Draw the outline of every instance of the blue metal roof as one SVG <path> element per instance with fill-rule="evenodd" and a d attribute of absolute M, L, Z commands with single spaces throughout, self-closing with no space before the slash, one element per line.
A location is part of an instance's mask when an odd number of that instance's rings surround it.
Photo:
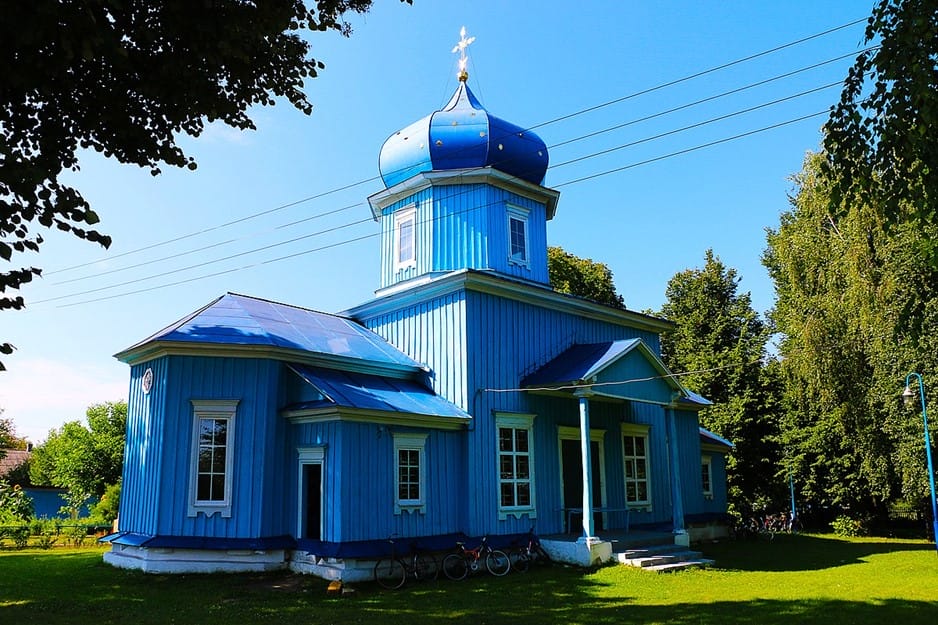
<path fill-rule="evenodd" d="M 526 387 L 544 385 L 557 385 L 571 383 L 591 378 L 591 377 L 642 342 L 638 339 L 615 341 L 590 344 L 577 344 L 569 348 L 535 372 L 522 380 L 521 385 Z"/>
<path fill-rule="evenodd" d="M 313 367 L 300 364 L 290 364 L 291 368 L 305 380 L 319 390 L 325 399 L 287 407 L 287 410 L 306 409 L 335 406 L 367 410 L 373 410 L 466 420 L 470 419 L 469 414 L 416 381 Z"/>
<path fill-rule="evenodd" d="M 727 447 L 726 448 L 731 449 L 735 447 L 733 443 L 702 427 L 699 427 L 700 440 L 702 444 L 708 444 Z"/>
<path fill-rule="evenodd" d="M 379 157 L 379 170 L 386 186 L 391 187 L 421 172 L 486 167 L 492 167 L 531 183 L 542 184 L 547 169 L 549 156 L 546 145 L 536 134 L 492 115 L 486 111 L 465 83 L 461 81 L 449 103 L 441 109 L 395 133 L 384 142 Z"/>
<path fill-rule="evenodd" d="M 118 354 L 118 358 L 125 359 L 146 345 L 157 342 L 251 346 L 262 346 L 302 351 L 314 354 L 345 358 L 374 364 L 425 370 L 423 366 L 389 344 L 381 337 L 348 318 L 228 292 L 206 306 Z"/>
<path fill-rule="evenodd" d="M 521 387 L 531 388 L 544 387 L 548 389 L 575 385 L 595 379 L 607 369 L 614 373 L 613 366 L 621 362 L 632 352 L 637 352 L 644 361 L 639 360 L 646 372 L 651 373 L 653 377 L 646 379 L 643 374 L 637 379 L 620 380 L 600 379 L 603 384 L 603 393 L 618 397 L 658 402 L 667 400 L 656 395 L 668 388 L 679 393 L 676 404 L 694 411 L 713 404 L 709 400 L 685 388 L 680 384 L 654 352 L 638 338 L 587 344 L 575 344 L 521 381 Z M 620 395 L 621 389 L 614 388 L 627 383 L 641 383 L 645 385 L 638 395 Z M 666 385 L 653 393 L 647 384 L 654 383 Z M 641 388 L 637 385 L 631 388 Z"/>

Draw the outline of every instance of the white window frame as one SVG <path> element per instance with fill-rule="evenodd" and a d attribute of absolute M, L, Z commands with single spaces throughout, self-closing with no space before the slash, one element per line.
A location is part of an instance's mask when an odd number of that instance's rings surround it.
<path fill-rule="evenodd" d="M 219 512 L 223 518 L 231 517 L 233 484 L 233 473 L 235 449 L 235 436 L 236 414 L 239 400 L 198 400 L 192 399 L 191 403 L 193 407 L 193 415 L 191 433 L 188 505 L 187 515 L 193 517 L 200 513 L 211 516 Z M 198 500 L 199 457 L 201 421 L 210 420 L 226 420 L 225 462 L 224 477 L 224 494 L 222 500 Z"/>
<path fill-rule="evenodd" d="M 510 515 L 520 519 L 524 514 L 532 519 L 536 517 L 536 475 L 533 426 L 536 415 L 532 414 L 512 413 L 495 413 L 495 468 L 497 479 L 496 495 L 498 502 L 498 520 L 506 520 Z M 514 477 L 503 480 L 501 472 L 501 461 L 503 455 L 511 455 L 514 459 L 522 455 L 527 457 L 528 467 L 528 476 L 526 480 L 518 479 L 516 473 Z M 514 484 L 516 489 L 519 483 L 527 482 L 529 491 L 529 503 L 525 505 L 519 505 L 507 506 L 502 504 L 502 488 L 504 481 Z M 508 452 L 502 452 L 500 445 L 500 433 L 501 429 L 509 429 L 513 431 L 512 437 L 513 445 L 515 440 L 514 430 L 523 430 L 527 432 L 528 448 L 526 452 L 519 452 L 515 450 Z M 517 500 L 517 489 L 514 496 Z"/>
<path fill-rule="evenodd" d="M 413 204 L 393 212 L 393 243 L 394 265 L 395 271 L 413 267 L 416 267 L 417 249 L 417 238 L 416 205 Z M 405 259 L 401 259 L 401 239 L 403 225 L 410 223 L 412 240 L 411 241 L 411 254 L 409 258 Z"/>
<path fill-rule="evenodd" d="M 712 456 L 705 454 L 701 456 L 701 477 L 702 481 L 701 486 L 703 495 L 705 499 L 713 499 L 714 496 L 713 483 Z M 706 471 L 707 479 L 707 484 L 703 484 L 703 479 L 704 471 Z"/>
<path fill-rule="evenodd" d="M 306 465 L 320 465 L 320 481 L 319 485 L 320 510 L 323 511 L 323 491 L 325 480 L 325 463 L 326 449 L 324 445 L 310 447 L 298 447 L 297 482 L 297 513 L 296 534 L 297 538 L 304 536 L 304 516 L 306 508 L 308 491 L 304 486 L 304 469 Z M 321 513 L 319 535 L 322 539 L 325 527 L 323 515 Z"/>
<path fill-rule="evenodd" d="M 650 441 L 650 426 L 643 424 L 623 423 L 621 427 L 620 442 L 623 461 L 623 485 L 625 489 L 624 495 L 627 507 L 633 510 L 638 510 L 650 512 L 653 504 L 652 471 Z M 644 439 L 644 445 L 645 479 L 647 500 L 628 501 L 628 486 L 630 482 L 636 484 L 642 480 L 636 477 L 629 478 L 627 472 L 627 466 L 630 460 L 637 460 L 639 456 L 626 456 L 624 439 L 626 436 Z"/>
<path fill-rule="evenodd" d="M 530 237 L 529 220 L 530 210 L 516 205 L 506 204 L 506 222 L 507 254 L 509 264 L 525 267 L 530 267 L 530 245 L 529 241 Z M 523 258 L 516 256 L 513 252 L 512 229 L 512 221 L 516 221 L 522 224 L 524 237 L 523 246 Z"/>
<path fill-rule="evenodd" d="M 405 511 L 421 513 L 426 513 L 426 449 L 427 433 L 407 433 L 393 432 L 394 450 L 393 460 L 395 477 L 394 484 L 394 514 L 400 514 Z M 400 451 L 416 451 L 418 460 L 418 481 L 419 499 L 404 499 L 400 497 L 401 476 Z"/>

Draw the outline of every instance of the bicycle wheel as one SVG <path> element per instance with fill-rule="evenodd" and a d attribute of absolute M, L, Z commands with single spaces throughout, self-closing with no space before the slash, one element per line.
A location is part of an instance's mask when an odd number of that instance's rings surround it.
<path fill-rule="evenodd" d="M 387 558 L 378 561 L 375 565 L 374 570 L 374 580 L 382 587 L 388 589 L 397 589 L 403 586 L 406 580 L 406 568 L 401 560 L 394 558 Z"/>
<path fill-rule="evenodd" d="M 468 575 L 469 571 L 469 567 L 465 557 L 460 554 L 454 553 L 446 556 L 443 560 L 442 568 L 445 576 L 451 580 L 458 581 L 465 579 Z"/>
<path fill-rule="evenodd" d="M 511 570 L 517 571 L 521 573 L 527 572 L 529 568 L 531 560 L 531 556 L 529 556 L 526 550 L 522 549 L 511 552 Z"/>
<path fill-rule="evenodd" d="M 435 557 L 430 554 L 419 554 L 414 557 L 414 569 L 416 579 L 420 581 L 432 581 L 437 579 L 439 574 L 439 565 Z"/>
<path fill-rule="evenodd" d="M 504 576 L 510 571 L 511 565 L 510 559 L 506 553 L 500 550 L 492 550 L 486 555 L 485 562 L 486 569 L 493 575 L 498 576 Z"/>

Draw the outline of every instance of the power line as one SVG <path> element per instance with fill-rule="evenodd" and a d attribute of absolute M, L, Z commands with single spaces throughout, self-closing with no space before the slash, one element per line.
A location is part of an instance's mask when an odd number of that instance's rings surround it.
<path fill-rule="evenodd" d="M 134 290 L 94 299 L 58 305 L 63 308 L 119 298 L 141 293 L 153 291 L 270 264 L 353 243 L 378 236 L 379 232 L 366 235 L 295 253 L 240 267 L 146 288 Z M 554 188 L 573 185 L 589 180 L 678 156 L 778 128 L 822 115 L 829 111 L 824 110 L 735 135 L 626 165 L 554 185 Z M 65 296 L 33 302 L 36 304 L 71 297 L 77 297 L 141 281 L 137 280 L 124 284 L 75 293 Z M 148 280 L 190 269 L 192 267 L 181 270 L 167 272 L 144 278 Z M 461 212 L 467 212 L 481 209 L 489 205 L 478 205 Z M 234 256 L 241 256 L 247 253 Z"/>
<path fill-rule="evenodd" d="M 551 170 L 623 149 L 720 121 L 803 96 L 838 85 L 838 81 L 809 90 L 676 129 L 582 156 L 550 166 Z M 112 274 L 167 260 L 174 260 L 180 257 L 256 237 L 263 234 L 313 220 L 364 205 L 363 201 L 332 210 L 281 225 L 262 232 L 258 232 L 178 253 L 124 267 L 53 283 L 53 286 L 77 282 Z M 843 55 L 773 77 L 647 116 L 635 119 L 550 146 L 550 149 L 631 125 L 655 118 L 733 94 L 836 61 L 851 55 Z M 211 261 L 202 264 L 212 264 L 250 253 L 293 242 L 298 239 L 291 239 L 284 242 Z M 33 302 L 38 303 L 71 297 L 69 295 Z M 97 290 L 105 290 L 128 284 L 127 282 Z M 368 220 L 358 220 L 348 225 L 356 225 Z M 176 271 L 182 271 L 189 268 L 184 268 Z"/>
<path fill-rule="evenodd" d="M 597 110 L 713 73 L 822 37 L 867 21 L 865 17 L 760 52 L 648 88 L 596 105 L 531 126 L 527 130 L 533 130 Z M 362 180 L 316 194 L 210 227 L 100 259 L 45 272 L 46 276 L 73 270 L 153 249 L 212 232 L 277 212 L 304 203 L 375 181 L 380 177 L 374 176 Z"/>

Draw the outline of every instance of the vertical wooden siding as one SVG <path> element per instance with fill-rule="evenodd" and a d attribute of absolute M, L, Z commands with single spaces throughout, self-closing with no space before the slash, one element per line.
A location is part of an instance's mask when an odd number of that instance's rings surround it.
<path fill-rule="evenodd" d="M 161 410 L 151 415 L 153 424 L 145 441 L 135 438 L 141 446 L 156 445 L 159 454 L 158 483 L 164 486 L 151 494 L 152 498 L 139 502 L 141 526 L 149 528 L 147 533 L 178 536 L 207 536 L 231 538 L 250 538 L 276 533 L 279 523 L 268 508 L 272 498 L 281 496 L 278 488 L 264 488 L 284 475 L 276 465 L 283 454 L 283 437 L 278 438 L 277 400 L 279 363 L 270 360 L 171 356 L 166 358 L 166 400 Z M 234 428 L 232 510 L 231 518 L 223 518 L 219 512 L 209 517 L 202 513 L 190 518 L 187 513 L 193 419 L 192 399 L 239 399 Z"/>
<path fill-rule="evenodd" d="M 157 529 L 157 517 L 154 502 L 158 501 L 161 486 L 167 486 L 162 480 L 162 452 L 166 439 L 162 434 L 165 418 L 168 358 L 164 357 L 131 367 L 131 378 L 129 392 L 124 461 L 122 477 L 119 530 L 154 535 Z M 153 371 L 153 385 L 148 395 L 143 392 L 142 379 L 147 368 Z"/>
<path fill-rule="evenodd" d="M 657 350 L 657 334 L 582 317 L 482 293 L 470 292 L 467 296 L 467 385 L 472 397 L 473 431 L 468 441 L 468 475 L 473 477 L 469 489 L 469 533 L 507 533 L 527 529 L 531 520 L 510 518 L 498 522 L 498 477 L 496 461 L 496 436 L 493 416 L 495 412 L 535 412 L 536 405 L 525 391 L 492 392 L 496 389 L 517 389 L 522 378 L 542 366 L 574 343 L 589 343 L 620 339 L 640 338 Z M 577 402 L 556 403 L 561 409 L 538 416 L 535 422 L 537 489 L 538 527 L 541 532 L 558 531 L 560 500 L 557 425 L 578 425 Z M 621 471 L 621 443 L 610 442 L 611 436 L 618 442 L 619 432 L 616 419 L 608 416 L 604 422 L 602 410 L 598 410 L 592 421 L 593 429 L 604 428 L 608 431 L 604 441 L 607 479 Z M 656 480 L 652 488 L 661 488 Z M 540 521 L 545 514 L 550 521 Z"/>
<path fill-rule="evenodd" d="M 427 536 L 460 531 L 459 489 L 452 486 L 464 462 L 461 432 L 418 429 L 347 421 L 328 421 L 316 423 L 298 423 L 293 426 L 295 447 L 326 446 L 323 468 L 323 540 L 334 542 L 385 539 L 392 534 L 403 536 Z M 425 453 L 425 512 L 394 512 L 396 459 L 393 452 L 394 432 L 418 432 L 427 434 Z M 295 451 L 287 454 L 294 467 L 288 480 L 291 487 L 286 489 L 292 505 L 290 518 L 296 519 L 297 485 L 296 455 Z M 286 533 L 295 534 L 295 527 Z"/>
<path fill-rule="evenodd" d="M 466 383 L 464 364 L 467 360 L 465 292 L 458 292 L 434 299 L 374 318 L 363 320 L 365 326 L 417 361 L 425 364 L 433 371 L 432 386 L 436 393 L 471 413 Z"/>
<path fill-rule="evenodd" d="M 467 268 L 498 271 L 505 274 L 547 284 L 549 280 L 547 270 L 546 209 L 543 204 L 488 185 L 476 184 L 438 186 L 422 190 L 385 208 L 381 217 L 381 289 L 427 273 L 451 271 Z M 394 259 L 394 212 L 410 205 L 416 205 L 416 230 L 415 235 L 416 267 L 396 270 Z M 527 233 L 530 261 L 527 267 L 508 263 L 506 203 L 530 210 Z"/>

